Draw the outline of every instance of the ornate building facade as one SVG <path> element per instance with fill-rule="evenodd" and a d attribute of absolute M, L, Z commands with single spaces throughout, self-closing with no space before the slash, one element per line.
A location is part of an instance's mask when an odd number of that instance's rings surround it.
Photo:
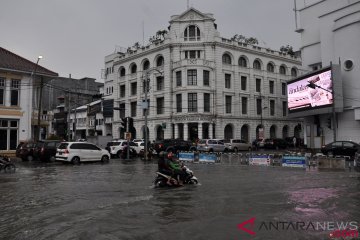
<path fill-rule="evenodd" d="M 227 39 L 221 37 L 212 14 L 205 14 L 192 7 L 180 15 L 171 16 L 169 31 L 164 35 L 147 46 L 129 49 L 125 52 L 118 51 L 105 57 L 105 95 L 114 99 L 114 105 L 119 111 L 114 111 L 113 132 L 113 138 L 123 138 L 123 130 L 121 126 L 121 117 L 133 117 L 135 130 L 132 134 L 133 138 L 143 138 L 145 129 L 144 112 L 146 83 L 149 83 L 147 126 L 150 140 L 165 138 L 199 139 L 214 138 L 228 139 L 233 138 L 240 138 L 250 141 L 261 136 L 267 138 L 301 136 L 301 127 L 299 119 L 295 121 L 287 118 L 287 101 L 286 82 L 300 74 L 301 63 L 300 58 L 266 48 Z"/>

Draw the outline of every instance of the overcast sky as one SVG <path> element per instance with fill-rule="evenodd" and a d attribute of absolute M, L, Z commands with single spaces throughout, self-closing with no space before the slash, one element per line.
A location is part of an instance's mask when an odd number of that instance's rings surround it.
<path fill-rule="evenodd" d="M 142 25 L 144 21 L 145 45 L 148 41 L 149 37 L 155 34 L 157 30 L 168 29 L 170 16 L 183 13 L 187 8 L 187 0 L 0 0 L 0 27 L 1 31 L 0 46 L 17 54 L 29 60 L 36 62 L 38 55 L 42 55 L 41 65 L 66 77 L 71 74 L 73 78 L 92 77 L 101 82 L 101 70 L 104 66 L 104 57 L 114 52 L 116 46 L 127 48 L 137 42 L 143 43 L 143 34 Z M 295 33 L 294 0 L 189 0 L 189 5 L 204 13 L 213 13 L 220 33 L 222 37 L 229 38 L 236 34 L 241 34 L 248 37 L 256 37 L 261 45 L 278 51 L 281 46 L 289 44 L 297 51 L 300 46 L 300 34 Z M 305 0 L 298 0 L 298 6 L 304 5 Z"/>

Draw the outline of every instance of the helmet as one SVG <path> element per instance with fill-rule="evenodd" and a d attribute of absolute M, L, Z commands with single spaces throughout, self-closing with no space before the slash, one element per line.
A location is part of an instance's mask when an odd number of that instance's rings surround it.
<path fill-rule="evenodd" d="M 173 159 L 173 154 L 174 153 L 170 152 L 167 154 L 167 158 L 171 160 Z"/>

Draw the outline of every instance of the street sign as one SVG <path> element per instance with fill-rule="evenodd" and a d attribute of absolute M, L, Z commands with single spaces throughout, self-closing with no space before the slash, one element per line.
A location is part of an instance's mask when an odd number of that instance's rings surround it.
<path fill-rule="evenodd" d="M 199 156 L 199 162 L 215 163 L 217 159 L 217 158 L 216 154 L 208 153 L 210 154 L 204 153 L 200 153 Z"/>
<path fill-rule="evenodd" d="M 306 157 L 304 156 L 283 156 L 282 161 L 282 166 L 285 167 L 294 167 L 305 168 L 306 166 Z"/>
<path fill-rule="evenodd" d="M 270 166 L 270 158 L 267 156 L 252 156 L 249 160 L 249 165 L 257 165 L 266 166 Z"/>
<path fill-rule="evenodd" d="M 131 140 L 131 132 L 126 132 L 125 135 L 125 139 L 127 140 Z"/>
<path fill-rule="evenodd" d="M 189 153 L 181 152 L 179 154 L 179 160 L 184 161 L 190 161 L 190 162 L 194 161 L 194 154 L 193 152 Z"/>

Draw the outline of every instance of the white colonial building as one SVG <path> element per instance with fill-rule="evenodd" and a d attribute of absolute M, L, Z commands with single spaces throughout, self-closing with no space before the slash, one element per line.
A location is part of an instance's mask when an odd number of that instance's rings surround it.
<path fill-rule="evenodd" d="M 304 68 L 311 70 L 318 70 L 331 64 L 340 64 L 341 76 L 338 80 L 342 85 L 342 92 L 335 92 L 335 107 L 337 101 L 343 101 L 343 109 L 336 108 L 336 122 L 335 127 L 332 118 L 332 112 L 311 116 L 305 118 L 306 130 L 306 135 L 308 139 L 308 146 L 318 148 L 323 144 L 332 142 L 334 137 L 334 129 L 336 132 L 337 140 L 352 140 L 356 142 L 360 142 L 360 83 L 359 79 L 360 73 L 360 0 L 341 1 L 335 0 L 319 0 L 310 5 L 304 7 L 299 10 L 300 23 L 297 30 L 301 35 L 302 43 L 301 52 Z M 327 120 L 331 118 L 331 129 L 327 127 Z"/>
<path fill-rule="evenodd" d="M 42 129 L 48 127 L 47 115 L 42 112 L 38 116 L 39 106 L 39 101 L 40 83 L 44 83 L 58 76 L 58 74 L 45 68 L 22 57 L 10 51 L 0 47 L 0 151 L 4 151 L 15 150 L 19 142 L 28 141 L 34 139 L 35 133 L 40 133 L 39 127 Z"/>
<path fill-rule="evenodd" d="M 192 7 L 180 15 L 171 16 L 169 31 L 161 38 L 144 47 L 139 46 L 135 49 L 129 49 L 125 52 L 118 51 L 105 57 L 105 95 L 114 97 L 114 106 L 120 109 L 114 112 L 113 133 L 114 138 L 122 137 L 121 118 L 126 117 L 133 117 L 135 130 L 132 135 L 134 139 L 144 137 L 145 122 L 144 117 L 145 81 L 148 75 L 150 89 L 148 94 L 149 106 L 148 123 L 149 139 L 170 138 L 194 139 L 199 138 L 240 138 L 250 141 L 259 137 L 259 129 L 264 128 L 264 138 L 299 136 L 301 131 L 300 121 L 287 119 L 287 101 L 286 82 L 300 74 L 301 61 L 298 57 L 269 49 L 223 38 L 219 34 L 212 14 L 204 14 Z"/>

